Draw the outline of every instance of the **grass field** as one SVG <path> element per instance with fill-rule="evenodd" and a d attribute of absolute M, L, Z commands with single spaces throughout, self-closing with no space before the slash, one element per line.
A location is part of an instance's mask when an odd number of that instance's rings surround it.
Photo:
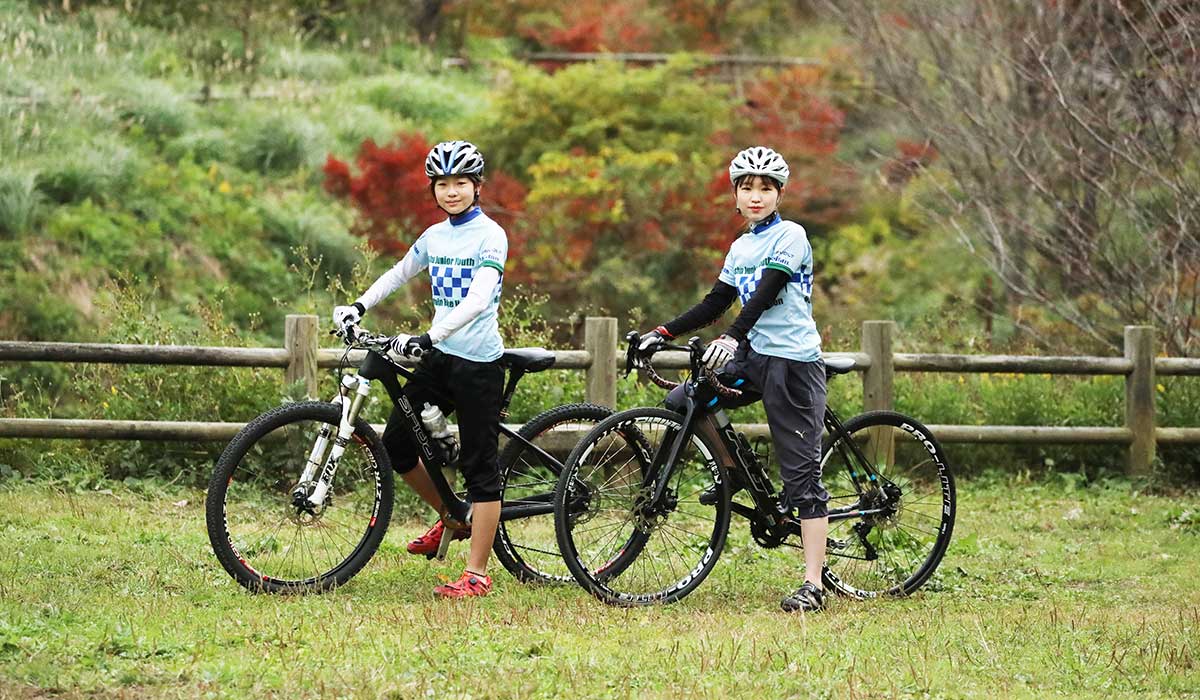
<path fill-rule="evenodd" d="M 608 609 L 575 588 L 526 588 L 498 569 L 494 596 L 475 602 L 435 602 L 429 589 L 441 578 L 458 574 L 465 548 L 443 564 L 408 558 L 402 544 L 421 529 L 420 522 L 395 523 L 377 558 L 350 584 L 324 597 L 250 596 L 225 575 L 207 546 L 201 492 L 156 488 L 75 493 L 28 483 L 0 487 L 0 697 L 275 697 L 516 698 L 561 696 L 590 697 L 1200 697 L 1200 497 L 1141 495 L 1124 481 L 1083 487 L 1066 478 L 1044 483 L 992 478 L 959 482 L 959 517 L 954 542 L 934 583 L 910 599 L 867 602 L 836 600 L 827 612 L 808 617 L 779 613 L 778 600 L 793 583 L 799 552 L 754 548 L 740 521 L 714 574 L 693 596 L 672 607 L 632 610 Z"/>

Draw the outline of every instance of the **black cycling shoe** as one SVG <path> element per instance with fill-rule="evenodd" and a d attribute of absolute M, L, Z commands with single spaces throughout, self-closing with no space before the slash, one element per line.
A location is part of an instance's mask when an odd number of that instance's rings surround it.
<path fill-rule="evenodd" d="M 781 606 L 785 612 L 816 612 L 822 610 L 825 604 L 825 595 L 823 591 L 811 582 L 806 581 L 800 588 L 782 599 Z"/>

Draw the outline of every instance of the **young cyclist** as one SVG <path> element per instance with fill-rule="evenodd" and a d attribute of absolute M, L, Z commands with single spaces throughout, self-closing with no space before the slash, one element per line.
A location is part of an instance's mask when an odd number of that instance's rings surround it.
<path fill-rule="evenodd" d="M 703 359 L 707 367 L 721 373 L 722 382 L 744 391 L 741 397 L 723 404 L 732 408 L 762 399 L 781 468 L 783 506 L 800 519 L 805 561 L 804 583 L 780 602 L 785 611 L 818 611 L 825 606 L 821 579 L 828 526 L 827 509 L 828 494 L 821 483 L 820 453 L 826 397 L 825 370 L 820 351 L 820 338 L 811 314 L 813 267 L 812 250 L 802 226 L 781 218 L 777 210 L 790 173 L 784 158 L 768 147 L 751 147 L 736 154 L 728 168 L 738 211 L 747 221 L 747 230 L 732 243 L 717 283 L 702 301 L 676 318 L 643 335 L 638 348 L 645 352 L 679 335 L 716 322 L 738 297 L 743 307 L 733 323 L 707 347 Z M 666 398 L 668 406 L 682 405 L 682 385 Z"/>
<path fill-rule="evenodd" d="M 392 351 L 412 356 L 419 347 L 422 359 L 405 389 L 417 411 L 426 403 L 439 406 L 445 414 L 457 409 L 461 447 L 458 466 L 465 479 L 469 499 L 473 504 L 471 534 L 453 532 L 455 539 L 470 537 L 470 551 L 465 571 L 457 581 L 435 587 L 436 596 L 452 598 L 487 595 L 493 586 L 486 569 L 500 513 L 500 486 L 497 451 L 504 372 L 498 361 L 504 351 L 496 320 L 508 245 L 505 231 L 482 211 L 478 202 L 485 161 L 475 146 L 462 140 L 438 143 L 428 155 L 424 167 L 434 199 L 449 218 L 426 229 L 399 263 L 379 277 L 353 304 L 334 308 L 333 321 L 339 326 L 358 322 L 366 311 L 425 269 L 430 273 L 435 311 L 432 327 L 418 336 L 397 335 Z M 443 513 L 443 504 L 396 409 L 392 412 L 382 439 L 395 470 L 436 512 Z M 408 544 L 409 553 L 428 554 L 435 551 L 446 531 L 440 519 L 427 533 Z"/>

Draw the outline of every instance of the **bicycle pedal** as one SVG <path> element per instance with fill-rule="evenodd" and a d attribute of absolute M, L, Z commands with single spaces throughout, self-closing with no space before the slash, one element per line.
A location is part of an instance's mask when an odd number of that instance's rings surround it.
<path fill-rule="evenodd" d="M 439 561 L 444 560 L 449 547 L 450 542 L 453 540 L 453 532 L 448 527 L 443 533 L 442 537 L 439 543 L 435 556 Z"/>

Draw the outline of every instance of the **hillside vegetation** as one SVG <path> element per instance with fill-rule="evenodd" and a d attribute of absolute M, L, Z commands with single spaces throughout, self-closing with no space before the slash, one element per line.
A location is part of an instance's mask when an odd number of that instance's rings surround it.
<path fill-rule="evenodd" d="M 356 0 L 341 3 L 27 2 L 0 0 L 0 331 L 0 338 L 279 346 L 285 313 L 327 313 L 333 304 L 354 297 L 438 217 L 419 167 L 430 144 L 445 138 L 471 138 L 489 159 L 484 205 L 509 230 L 510 246 L 502 327 L 509 344 L 578 345 L 586 315 L 615 315 L 624 330 L 660 323 L 708 290 L 739 224 L 731 209 L 725 163 L 741 146 L 766 142 L 784 153 L 793 169 L 782 212 L 804 224 L 816 250 L 815 311 L 827 350 L 857 350 L 861 320 L 887 317 L 900 323 L 900 351 L 1114 353 L 1121 325 L 1154 319 L 1112 316 L 1084 281 L 1071 288 L 1104 322 L 1084 333 L 1052 306 L 1015 295 L 959 233 L 971 221 L 946 202 L 958 189 L 935 141 L 900 118 L 857 48 L 854 24 L 799 3 L 764 3 L 753 13 L 726 13 L 702 3 L 556 3 L 522 0 L 503 12 L 492 4 L 451 3 L 431 18 L 414 14 L 409 4 Z M 29 365 L 0 367 L 0 411 L 9 416 L 244 420 L 282 398 L 276 371 Z M 1121 423 L 1121 383 L 1100 379 L 914 376 L 900 378 L 898 404 L 930 422 L 1113 426 Z M 10 443 L 0 456 L 0 471 L 94 477 L 184 471 L 208 458 L 207 448 L 69 443 L 31 452 Z M 964 464 L 1095 471 L 1122 463 L 1118 449 L 964 448 Z M 418 329 L 430 316 L 427 290 L 418 282 L 370 313 L 370 324 L 382 330 Z M 528 59 L 527 52 L 547 49 L 674 52 L 666 63 L 628 64 L 612 61 L 564 65 Z M 1200 389 L 1187 379 L 1159 384 L 1164 425 L 1200 424 Z M 552 403 L 579 398 L 580 377 L 566 372 L 545 376 L 516 408 L 520 419 Z M 808 57 L 808 63 L 720 69 L 704 56 L 717 51 Z M 1191 474 L 1199 467 L 1194 450 L 1163 450 L 1165 460 Z M 659 396 L 630 382 L 621 400 L 657 402 Z M 838 389 L 850 412 L 858 402 L 856 391 Z"/>

